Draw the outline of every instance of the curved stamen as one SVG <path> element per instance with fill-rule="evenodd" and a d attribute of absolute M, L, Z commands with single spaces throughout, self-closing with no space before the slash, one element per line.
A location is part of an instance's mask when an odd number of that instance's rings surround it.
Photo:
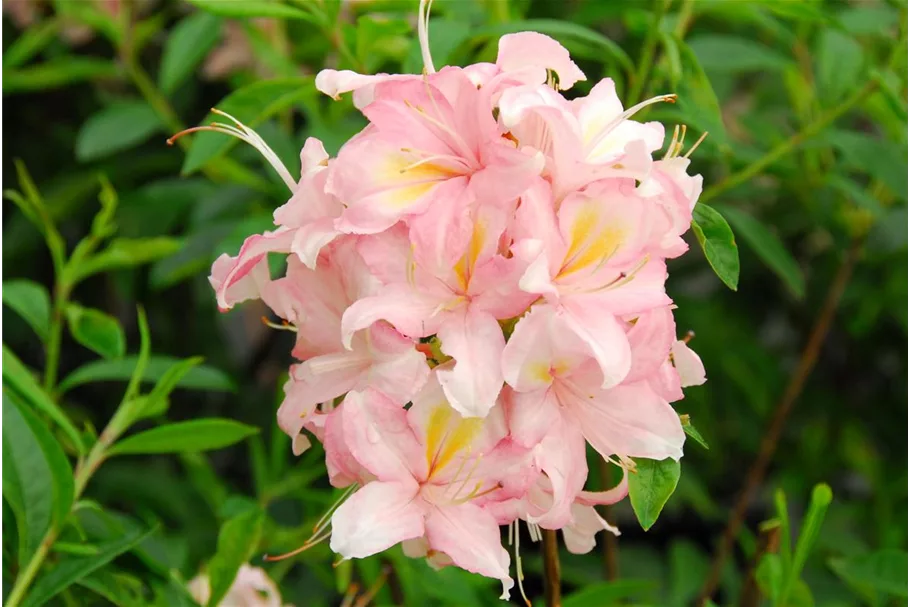
<path fill-rule="evenodd" d="M 641 110 L 650 105 L 661 102 L 676 103 L 677 94 L 664 94 L 646 100 L 627 109 L 605 126 L 589 146 L 590 151 L 596 149 L 610 133 L 615 128 Z"/>
<path fill-rule="evenodd" d="M 435 71 L 429 46 L 429 31 L 430 9 L 433 0 L 420 0 L 419 7 L 418 34 L 424 67 L 424 72 L 430 74 L 435 73 Z"/>
<path fill-rule="evenodd" d="M 258 150 L 265 158 L 293 193 L 297 190 L 297 183 L 277 155 L 257 133 L 226 112 L 213 108 L 211 112 L 225 117 L 234 122 L 237 126 L 214 122 L 209 125 L 194 127 L 178 132 L 167 140 L 168 145 L 173 145 L 176 140 L 186 135 L 197 132 L 204 131 L 216 132 L 238 138 Z"/>

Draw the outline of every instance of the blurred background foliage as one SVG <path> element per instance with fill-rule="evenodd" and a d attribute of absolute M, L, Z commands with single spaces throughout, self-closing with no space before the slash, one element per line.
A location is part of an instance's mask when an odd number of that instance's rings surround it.
<path fill-rule="evenodd" d="M 668 291 L 676 301 L 678 330 L 692 329 L 710 381 L 689 391 L 677 410 L 690 415 L 711 449 L 688 442 L 681 481 L 660 520 L 646 535 L 624 503 L 610 513 L 624 535 L 584 556 L 562 555 L 565 607 L 615 604 L 684 605 L 694 602 L 708 574 L 713 550 L 790 383 L 793 399 L 769 468 L 750 500 L 715 597 L 717 604 L 860 605 L 907 604 L 907 556 L 907 0 L 436 0 L 429 30 L 436 65 L 494 60 L 498 36 L 520 30 L 538 30 L 564 42 L 589 78 L 572 91 L 582 95 L 601 77 L 612 77 L 626 103 L 669 91 L 680 95 L 676 106 L 650 107 L 638 117 L 688 125 L 690 141 L 710 133 L 692 159 L 707 188 L 702 199 L 730 221 L 740 250 L 741 276 L 735 293 L 714 276 L 693 238 L 690 252 L 671 264 Z M 135 365 L 140 338 L 136 304 L 147 311 L 152 353 L 145 379 L 159 378 L 179 357 L 205 357 L 137 428 L 205 417 L 233 418 L 262 430 L 239 444 L 207 453 L 123 456 L 104 463 L 85 491 L 89 506 L 76 512 L 83 540 L 97 543 L 152 526 L 152 534 L 52 600 L 64 604 L 185 604 L 180 587 L 233 540 L 219 529 L 227 520 L 253 530 L 231 549 L 258 557 L 298 547 L 335 495 L 326 484 L 319 446 L 296 460 L 273 419 L 289 361 L 290 336 L 262 325 L 263 308 L 251 305 L 220 315 L 205 276 L 217 254 L 236 251 L 246 235 L 270 228 L 272 210 L 287 200 L 283 185 L 252 150 L 213 133 L 185 138 L 169 148 L 164 139 L 188 126 L 208 122 L 210 106 L 229 112 L 257 130 L 295 173 L 304 138 L 318 136 L 331 154 L 366 123 L 347 100 L 331 101 L 315 92 L 312 76 L 324 66 L 367 72 L 418 72 L 422 66 L 415 29 L 418 2 L 394 0 L 7 0 L 3 1 L 3 186 L 31 197 L 26 167 L 67 251 L 88 235 L 101 251 L 74 284 L 67 331 L 49 392 L 83 435 L 94 439 L 111 417 Z M 265 566 L 290 604 L 341 605 L 350 583 L 378 588 L 377 604 L 497 605 L 490 581 L 451 568 L 437 573 L 397 550 L 335 568 L 323 544 L 297 557 Z M 49 303 L 38 284 L 60 296 L 61 281 L 39 231 L 9 199 L 3 202 L 4 343 L 28 368 L 47 369 L 43 339 Z M 824 481 L 835 494 L 802 575 L 807 587 L 776 601 L 774 566 L 761 564 L 769 518 L 803 520 L 812 487 Z M 4 482 L 4 598 L 24 564 L 16 560 L 14 523 Z M 537 548 L 525 542 L 526 586 L 540 597 L 542 565 Z M 99 194 L 109 217 L 98 220 Z M 4 391 L 10 366 L 4 349 Z M 775 506 L 775 488 L 788 495 Z"/>

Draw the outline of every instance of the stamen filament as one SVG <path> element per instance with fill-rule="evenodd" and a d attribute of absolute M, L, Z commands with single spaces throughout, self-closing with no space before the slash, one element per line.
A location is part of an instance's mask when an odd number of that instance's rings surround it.
<path fill-rule="evenodd" d="M 419 11 L 418 34 L 422 57 L 424 65 L 424 72 L 430 74 L 435 73 L 435 70 L 429 46 L 429 31 L 430 9 L 433 0 L 421 0 L 419 4 Z"/>
<path fill-rule="evenodd" d="M 699 146 L 705 139 L 708 135 L 708 132 L 706 130 L 693 145 L 690 149 L 683 157 L 688 159 L 691 155 Z"/>

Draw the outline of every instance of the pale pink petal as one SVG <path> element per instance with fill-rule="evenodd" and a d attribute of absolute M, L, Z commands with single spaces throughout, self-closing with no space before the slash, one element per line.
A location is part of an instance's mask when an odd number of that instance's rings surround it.
<path fill-rule="evenodd" d="M 645 313 L 636 318 L 635 323 L 629 331 L 627 335 L 632 351 L 632 363 L 630 372 L 625 381 L 632 382 L 652 376 L 668 358 L 675 338 L 675 326 L 672 312 L 669 307 L 661 307 Z"/>
<path fill-rule="evenodd" d="M 509 555 L 501 545 L 499 528 L 493 516 L 474 504 L 469 502 L 458 505 L 432 509 L 426 520 L 426 535 L 431 549 L 446 553 L 457 566 L 468 571 L 500 580 L 503 586 L 503 599 L 508 599 L 509 589 L 514 585 L 509 573 Z"/>
<path fill-rule="evenodd" d="M 315 268 L 320 251 L 340 234 L 335 225 L 335 217 L 327 217 L 307 224 L 296 231 L 291 247 L 291 252 L 297 255 L 300 260 L 310 269 Z"/>
<path fill-rule="evenodd" d="M 441 324 L 437 333 L 444 353 L 454 358 L 454 366 L 438 372 L 440 383 L 452 407 L 467 417 L 485 417 L 495 403 L 504 382 L 500 363 L 505 343 L 502 330 L 496 319 L 485 313 L 469 309 L 461 313 L 453 313 Z"/>
<path fill-rule="evenodd" d="M 349 392 L 342 405 L 343 433 L 345 442 L 356 460 L 382 481 L 390 481 L 423 477 L 426 473 L 423 448 L 418 442 L 407 420 L 407 411 L 377 390 L 368 389 L 361 392 Z"/>
<path fill-rule="evenodd" d="M 548 476 L 552 492 L 552 502 L 543 514 L 529 518 L 529 522 L 536 523 L 547 529 L 556 529 L 564 527 L 571 519 L 570 509 L 577 495 L 583 489 L 588 472 L 585 441 L 580 431 L 570 419 L 558 419 L 535 451 L 536 466 Z"/>
<path fill-rule="evenodd" d="M 284 386 L 285 397 L 277 412 L 278 426 L 293 440 L 298 436 L 305 424 L 307 416 L 311 415 L 319 403 L 326 402 L 346 393 L 356 385 L 358 377 L 364 366 L 364 360 L 349 353 L 339 355 L 327 355 L 313 358 L 300 365 L 291 366 L 291 376 Z M 352 362 L 346 364 L 347 360 L 338 361 L 333 370 L 315 374 L 309 371 L 308 367 L 326 362 L 326 357 L 345 357 Z"/>
<path fill-rule="evenodd" d="M 510 437 L 514 442 L 529 448 L 533 448 L 538 445 L 551 428 L 559 422 L 560 413 L 559 406 L 552 391 L 548 389 L 520 393 L 507 389 L 508 400 L 507 415 Z"/>
<path fill-rule="evenodd" d="M 573 523 L 562 528 L 564 540 L 568 551 L 573 554 L 585 554 L 591 551 L 596 545 L 595 535 L 603 529 L 616 535 L 620 535 L 619 530 L 609 524 L 597 513 L 593 507 L 574 504 L 572 507 Z"/>
<path fill-rule="evenodd" d="M 671 351 L 673 358 L 673 363 L 679 374 L 682 387 L 685 387 L 704 384 L 706 380 L 705 369 L 700 357 L 682 340 L 674 341 Z"/>
<path fill-rule="evenodd" d="M 585 75 L 571 59 L 568 51 L 554 39 L 536 32 L 522 32 L 505 35 L 500 38 L 496 64 L 505 72 L 520 70 L 527 67 L 535 67 L 541 70 L 539 82 L 543 83 L 546 77 L 546 69 L 556 73 L 559 80 L 559 89 L 566 90 L 576 82 L 586 80 Z"/>
<path fill-rule="evenodd" d="M 246 239 L 237 257 L 230 257 L 226 255 L 219 257 L 213 265 L 209 281 L 216 292 L 216 298 L 219 308 L 224 311 L 230 309 L 235 304 L 245 300 L 259 297 L 260 288 L 269 280 L 266 255 L 270 252 L 289 253 L 294 231 L 280 228 L 272 232 L 267 232 L 261 235 L 254 235 Z"/>
<path fill-rule="evenodd" d="M 575 403 L 569 410 L 576 419 L 588 441 L 605 458 L 615 455 L 646 458 L 660 460 L 668 458 L 679 459 L 683 454 L 682 449 L 685 437 L 679 417 L 672 407 L 651 390 L 647 383 L 640 382 L 632 385 L 622 385 L 596 393 L 589 399 Z"/>
<path fill-rule="evenodd" d="M 631 366 L 631 351 L 624 329 L 618 320 L 606 310 L 590 303 L 576 299 L 563 304 L 561 317 L 572 332 L 587 344 L 600 367 L 603 377 L 602 387 L 607 388 L 617 385 L 627 376 Z"/>
<path fill-rule="evenodd" d="M 536 305 L 531 308 L 530 312 L 521 318 L 516 325 L 511 336 L 504 349 L 502 357 L 502 367 L 505 381 L 518 392 L 538 391 L 549 387 L 553 380 L 554 355 L 551 334 L 551 328 L 554 321 L 554 310 L 551 306 Z"/>
<path fill-rule="evenodd" d="M 421 500 L 417 498 L 418 486 L 413 480 L 394 482 L 370 482 L 356 492 L 335 511 L 331 519 L 332 533 L 330 541 L 330 549 L 345 558 L 364 558 L 383 551 L 403 541 L 423 536 L 425 529 Z"/>
<path fill-rule="evenodd" d="M 392 284 L 382 289 L 377 295 L 361 299 L 353 303 L 343 314 L 341 323 L 342 339 L 346 347 L 350 347 L 353 334 L 357 331 L 368 327 L 379 320 L 385 320 L 392 324 L 400 333 L 413 338 L 424 337 L 435 333 L 440 321 L 439 316 L 435 317 L 440 302 L 436 298 L 430 297 L 406 285 Z"/>
<path fill-rule="evenodd" d="M 614 487 L 607 490 L 594 492 L 588 491 L 580 491 L 577 496 L 576 503 L 587 506 L 604 505 L 612 505 L 624 499 L 629 494 L 628 476 L 628 472 L 624 467 L 621 481 Z"/>

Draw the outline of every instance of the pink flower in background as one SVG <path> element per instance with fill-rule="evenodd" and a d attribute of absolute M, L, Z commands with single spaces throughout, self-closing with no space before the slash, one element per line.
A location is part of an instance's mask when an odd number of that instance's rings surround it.
<path fill-rule="evenodd" d="M 610 78 L 596 83 L 587 96 L 569 100 L 561 93 L 585 77 L 559 42 L 529 31 L 501 37 L 496 62 L 436 70 L 429 54 L 426 3 L 422 1 L 419 29 L 425 73 L 368 75 L 326 69 L 316 77 L 316 88 L 335 98 L 350 91 L 369 124 L 330 159 L 319 140 L 308 139 L 301 154 L 302 174 L 296 181 L 260 137 L 242 124 L 199 127 L 237 136 L 260 150 L 289 187 L 290 199 L 274 213 L 275 230 L 248 237 L 237 256 L 222 256 L 214 263 L 210 280 L 222 311 L 246 299 L 261 299 L 297 338 L 278 422 L 298 454 L 309 446 L 311 436 L 323 443 L 331 485 L 345 490 L 298 553 L 325 539 L 342 558 L 362 558 L 396 546 L 436 567 L 455 566 L 502 581 L 505 598 L 514 582 L 498 526 L 509 525 L 520 586 L 519 521 L 525 521 L 534 540 L 543 529 L 561 529 L 570 552 L 589 552 L 599 531 L 617 532 L 593 508 L 624 499 L 638 459 L 681 458 L 685 436 L 673 403 L 683 398 L 683 388 L 705 382 L 703 363 L 676 332 L 673 302 L 666 292 L 667 260 L 681 255 L 703 179 L 687 174 L 689 159 L 680 156 L 683 133 L 677 129 L 663 158 L 652 158 L 665 142 L 663 125 L 632 120 L 642 107 L 675 98 L 664 94 L 624 110 Z M 608 492 L 587 492 L 587 445 L 624 472 L 621 484 Z M 283 276 L 270 274 L 269 255 L 286 259 Z"/>
<path fill-rule="evenodd" d="M 221 607 L 283 607 L 281 596 L 277 586 L 267 575 L 263 569 L 244 564 L 240 568 L 228 592 L 217 605 Z M 203 605 L 207 604 L 211 595 L 211 590 L 208 575 L 200 574 L 189 582 L 188 587 L 190 594 L 198 603 Z M 284 607 L 292 607 L 291 605 L 284 605 Z"/>

